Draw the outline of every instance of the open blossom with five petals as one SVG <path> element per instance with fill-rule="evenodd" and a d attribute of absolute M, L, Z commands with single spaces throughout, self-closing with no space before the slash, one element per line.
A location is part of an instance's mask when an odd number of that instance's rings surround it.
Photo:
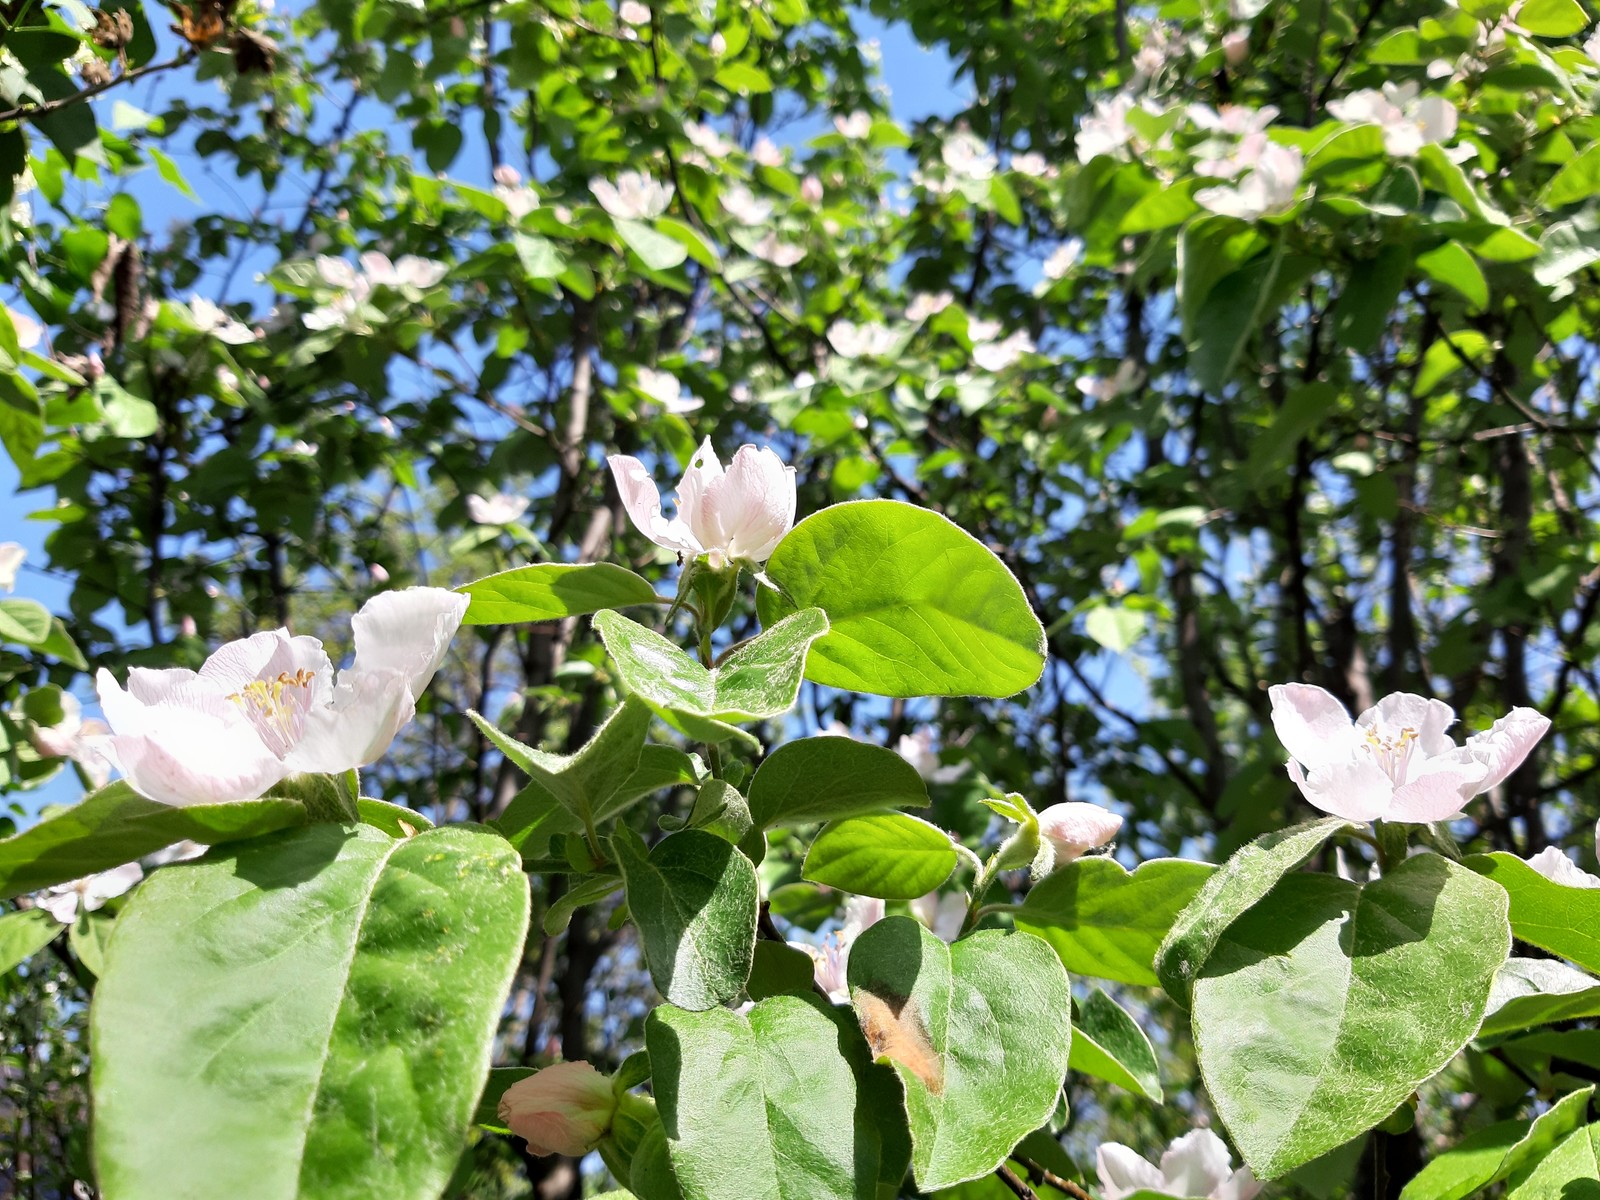
<path fill-rule="evenodd" d="M 1304 157 L 1299 149 L 1271 143 L 1261 147 L 1247 139 L 1240 145 L 1251 158 L 1251 170 L 1237 186 L 1202 189 L 1195 194 L 1195 200 L 1210 211 L 1248 221 L 1284 212 L 1293 207 L 1304 170 Z"/>
<path fill-rule="evenodd" d="M 1450 102 L 1437 95 L 1421 96 L 1416 83 L 1385 83 L 1381 89 L 1362 89 L 1326 105 L 1329 113 L 1340 120 L 1356 124 L 1374 124 L 1380 127 L 1386 151 L 1394 157 L 1413 157 L 1426 144 L 1447 142 L 1454 138 L 1459 122 L 1458 112 Z"/>
<path fill-rule="evenodd" d="M 1197 1129 L 1171 1142 L 1157 1166 L 1120 1143 L 1103 1143 L 1096 1151 L 1096 1165 L 1104 1200 L 1123 1200 L 1141 1191 L 1150 1191 L 1182 1200 L 1251 1200 L 1265 1185 L 1255 1179 L 1248 1166 L 1233 1172 L 1231 1157 L 1223 1140 L 1209 1129 Z"/>
<path fill-rule="evenodd" d="M 474 522 L 481 525 L 502 526 L 517 522 L 526 511 L 530 503 L 528 497 L 502 493 L 497 493 L 491 496 L 470 495 L 465 499 L 469 517 Z"/>
<path fill-rule="evenodd" d="M 771 218 L 775 204 L 770 200 L 756 197 L 749 188 L 741 184 L 735 184 L 727 189 L 721 197 L 722 208 L 739 224 L 749 226 L 761 225 Z"/>
<path fill-rule="evenodd" d="M 674 192 L 673 185 L 657 181 L 649 175 L 638 171 L 625 171 L 618 175 L 615 183 L 599 178 L 591 179 L 589 186 L 591 192 L 601 207 L 615 219 L 652 219 L 662 215 L 670 205 Z"/>
<path fill-rule="evenodd" d="M 51 887 L 35 896 L 35 905 L 48 913 L 63 924 L 72 924 L 79 912 L 97 911 L 108 900 L 124 894 L 144 877 L 139 863 L 128 863 L 110 870 Z"/>
<path fill-rule="evenodd" d="M 9 593 L 14 590 L 18 571 L 26 556 L 26 551 L 19 543 L 7 541 L 0 544 L 0 588 Z"/>
<path fill-rule="evenodd" d="M 704 400 L 684 393 L 680 380 L 671 372 L 644 367 L 638 367 L 635 372 L 635 387 L 651 399 L 660 404 L 665 411 L 681 415 L 696 411 L 703 407 Z"/>
<path fill-rule="evenodd" d="M 832 323 L 827 330 L 827 338 L 834 351 L 845 358 L 878 357 L 887 354 L 894 346 L 898 339 L 892 330 L 880 323 L 868 322 L 859 324 L 845 320 L 839 320 Z"/>
<path fill-rule="evenodd" d="M 946 138 L 941 148 L 941 157 L 947 169 L 959 177 L 978 181 L 990 179 L 998 168 L 998 159 L 986 143 L 966 129 L 960 129 Z"/>
<path fill-rule="evenodd" d="M 873 121 L 871 114 L 863 110 L 857 110 L 847 115 L 837 115 L 832 119 L 836 130 L 844 137 L 850 139 L 861 139 L 867 137 L 871 132 Z"/>
<path fill-rule="evenodd" d="M 618 1104 L 611 1080 L 585 1061 L 577 1060 L 552 1065 L 514 1083 L 502 1095 L 497 1109 L 499 1117 L 513 1133 L 527 1141 L 529 1153 L 538 1156 L 558 1154 L 579 1158 L 594 1148 L 609 1130 Z"/>
<path fill-rule="evenodd" d="M 1273 726 L 1289 754 L 1288 772 L 1310 804 L 1333 815 L 1360 822 L 1382 820 L 1424 823 L 1453 818 L 1468 800 L 1497 786 L 1520 765 L 1551 725 L 1547 717 L 1521 706 L 1459 746 L 1446 732 L 1457 718 L 1445 702 L 1407 693 L 1390 694 L 1353 721 L 1344 706 L 1328 691 L 1312 685 L 1288 684 L 1269 688 Z"/>
<path fill-rule="evenodd" d="M 1040 836 L 1050 843 L 1054 852 L 1054 866 L 1060 866 L 1073 861 L 1089 850 L 1104 846 L 1116 836 L 1123 824 L 1123 818 L 1098 805 L 1086 802 L 1062 802 L 1047 807 L 1038 814 Z"/>
<path fill-rule="evenodd" d="M 229 345 L 243 345 L 255 341 L 256 335 L 251 328 L 230 316 L 224 309 L 207 299 L 196 294 L 191 294 L 189 308 L 196 325 L 202 331 Z"/>
<path fill-rule="evenodd" d="M 126 690 L 103 668 L 96 679 L 101 706 L 113 732 L 98 745 L 136 791 L 155 801 L 177 805 L 252 799 L 286 776 L 298 772 L 335 774 L 376 761 L 415 712 L 416 700 L 438 669 L 469 602 L 468 597 L 438 588 L 414 588 L 380 594 L 367 602 L 352 620 L 356 661 L 336 675 L 320 640 L 279 629 L 228 643 L 211 655 L 199 670 L 133 668 Z"/>
<path fill-rule="evenodd" d="M 764 562 L 793 524 L 796 506 L 795 471 L 768 448 L 744 445 L 725 470 L 708 437 L 697 451 L 677 488 L 677 516 L 670 520 L 662 516 L 660 493 L 645 466 L 635 457 L 615 455 L 608 460 L 625 507 L 634 525 L 655 544 L 688 556 L 707 555 L 714 570 L 731 561 Z"/>

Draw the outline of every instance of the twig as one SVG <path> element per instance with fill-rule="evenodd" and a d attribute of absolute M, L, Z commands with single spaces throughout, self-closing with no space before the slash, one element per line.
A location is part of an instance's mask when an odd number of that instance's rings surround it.
<path fill-rule="evenodd" d="M 1052 1172 L 1031 1158 L 1020 1156 L 1013 1156 L 1027 1167 L 1031 1175 L 1037 1175 L 1039 1180 L 1077 1200 L 1093 1200 L 1092 1195 L 1079 1185 Z"/>
<path fill-rule="evenodd" d="M 20 106 L 0 114 L 0 122 L 32 120 L 78 103 L 86 101 L 118 85 L 131 82 L 139 78 L 185 65 L 198 57 L 193 48 L 182 51 L 172 59 L 132 70 L 101 83 L 88 86 L 73 94 L 34 105 Z"/>
<path fill-rule="evenodd" d="M 1005 1164 L 1001 1164 L 995 1171 L 996 1177 L 1020 1200 L 1039 1200 L 1037 1194 L 1013 1172 Z"/>

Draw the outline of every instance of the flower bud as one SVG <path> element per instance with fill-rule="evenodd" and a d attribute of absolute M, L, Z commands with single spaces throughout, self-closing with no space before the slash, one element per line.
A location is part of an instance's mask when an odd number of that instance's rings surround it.
<path fill-rule="evenodd" d="M 1123 823 L 1122 818 L 1095 804 L 1082 802 L 1063 802 L 1048 807 L 1039 813 L 1039 832 L 1054 848 L 1055 862 L 1058 866 L 1072 861 L 1088 850 L 1103 846 L 1116 836 Z"/>
<path fill-rule="evenodd" d="M 582 1060 L 555 1064 L 515 1083 L 502 1096 L 497 1110 L 500 1118 L 514 1134 L 525 1139 L 529 1153 L 538 1156 L 557 1154 L 579 1157 L 593 1149 L 609 1130 L 618 1105 L 610 1079 Z"/>

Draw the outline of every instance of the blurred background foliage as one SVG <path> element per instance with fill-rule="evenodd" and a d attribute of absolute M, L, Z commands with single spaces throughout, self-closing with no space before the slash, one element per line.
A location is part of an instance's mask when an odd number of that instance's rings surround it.
<path fill-rule="evenodd" d="M 523 561 L 616 559 L 660 578 L 673 566 L 624 521 L 603 457 L 637 453 L 673 479 L 698 441 L 770 443 L 798 467 L 802 512 L 864 496 L 898 497 L 942 511 L 1004 556 L 1049 630 L 1051 662 L 1040 685 L 1009 703 L 860 702 L 806 685 L 796 732 L 830 727 L 919 753 L 946 826 L 983 838 L 982 780 L 1050 802 L 1095 799 L 1127 817 L 1120 857 L 1218 856 L 1305 813 L 1265 719 L 1268 684 L 1321 683 L 1357 711 L 1392 689 L 1442 697 L 1475 729 L 1516 704 L 1548 713 L 1556 731 L 1458 834 L 1477 849 L 1581 845 L 1600 810 L 1596 410 L 1600 330 L 1600 57 L 1578 0 L 1167 0 L 901 0 L 849 7 L 824 0 L 324 0 L 320 3 L 13 0 L 0 7 L 0 432 L 14 495 L 0 502 L 0 536 L 32 550 L 0 628 L 0 779 L 15 825 L 79 794 L 75 768 L 29 743 L 98 667 L 197 665 L 217 642 L 277 624 L 326 635 L 337 658 L 344 614 L 383 586 L 459 583 Z M 366 790 L 454 820 L 494 817 L 520 782 L 462 714 L 480 708 L 522 740 L 565 752 L 581 745 L 615 700 L 603 654 L 585 622 L 463 632 L 407 738 L 369 779 Z M 85 1196 L 83 1038 L 91 965 L 61 943 L 0 980 L 0 1193 Z M 613 1067 L 637 1043 L 650 982 L 603 909 L 580 909 L 564 935 L 531 939 L 496 1061 L 509 1065 L 582 1057 Z M 1083 1161 L 1102 1138 L 1153 1149 L 1206 1111 L 1182 1028 L 1152 992 L 1119 990 L 1161 1040 L 1167 1108 L 1075 1076 L 1064 1144 Z M 1431 1143 L 1525 1108 L 1546 1081 L 1500 1053 L 1470 1051 L 1409 1132 L 1375 1142 L 1405 1179 Z M 488 1134 L 464 1158 L 450 1196 L 582 1196 L 576 1163 L 521 1158 Z M 833 903 L 779 872 L 766 868 L 778 918 L 814 930 Z M 1280 1193 L 1335 1196 L 1374 1167 L 1358 1146 Z M 1395 119 L 1361 122 L 1340 102 L 1387 84 Z M 672 189 L 665 205 L 638 200 L 631 171 Z M 559 898 L 560 880 L 536 881 L 536 912 Z M 598 205 L 592 179 L 621 181 L 620 197 Z M 473 496 L 526 499 L 487 515 Z"/>

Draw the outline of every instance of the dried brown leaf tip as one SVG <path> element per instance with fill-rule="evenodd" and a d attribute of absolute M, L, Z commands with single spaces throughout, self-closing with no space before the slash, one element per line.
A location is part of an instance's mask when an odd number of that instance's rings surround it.
<path fill-rule="evenodd" d="M 94 13 L 95 24 L 89 35 L 96 46 L 119 52 L 125 49 L 134 38 L 134 27 L 131 14 L 124 10 L 109 11 L 96 9 Z"/>
<path fill-rule="evenodd" d="M 169 6 L 178 19 L 170 28 L 197 50 L 207 49 L 226 35 L 228 22 L 233 6 L 233 0 L 200 0 L 193 6 L 173 0 Z"/>
<path fill-rule="evenodd" d="M 886 1058 L 915 1077 L 934 1095 L 942 1094 L 944 1084 L 942 1059 L 933 1048 L 924 1019 L 907 997 L 883 996 L 858 987 L 852 997 L 863 1032 L 876 1058 Z"/>

